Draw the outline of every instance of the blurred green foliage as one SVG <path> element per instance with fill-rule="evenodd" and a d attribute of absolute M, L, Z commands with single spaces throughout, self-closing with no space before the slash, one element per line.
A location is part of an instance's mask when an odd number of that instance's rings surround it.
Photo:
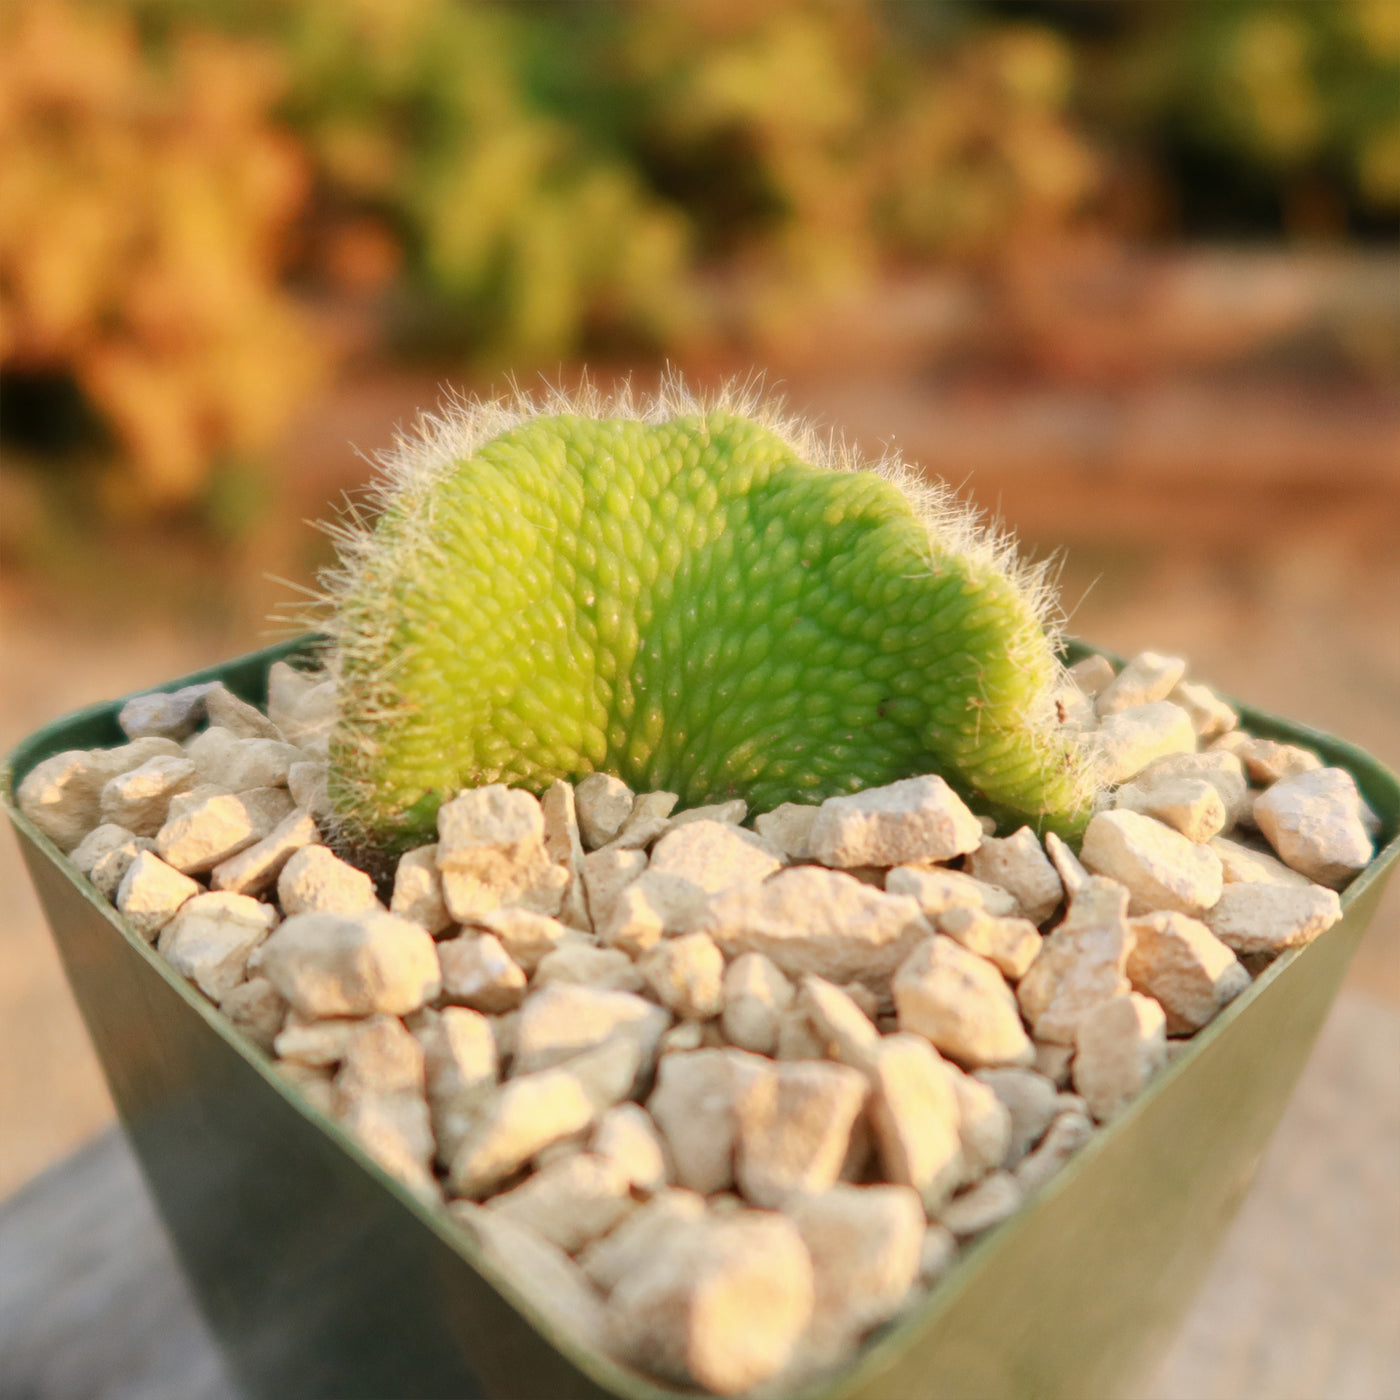
<path fill-rule="evenodd" d="M 306 307 L 350 308 L 376 326 L 381 348 L 449 353 L 494 370 L 601 352 L 695 354 L 709 344 L 739 342 L 767 355 L 821 333 L 829 312 L 899 266 L 937 264 L 986 274 L 1089 227 L 1099 236 L 1391 234 L 1400 211 L 1400 0 L 942 0 L 600 0 L 596 3 L 489 3 L 485 0 L 9 0 L 0 19 L 10 55 L 0 106 L 0 364 L 24 421 L 26 384 L 52 397 L 54 380 L 75 382 L 156 502 L 197 498 L 219 463 L 255 455 L 270 441 L 335 344 Z"/>
<path fill-rule="evenodd" d="M 1146 3 L 1111 0 L 1089 6 L 1082 1 L 1061 11 L 1086 67 L 1081 106 L 1085 123 L 1150 167 L 1176 210 L 1170 231 L 1212 234 L 1367 234 L 1393 237 L 1400 227 L 1400 4 L 1395 0 L 1194 0 Z"/>

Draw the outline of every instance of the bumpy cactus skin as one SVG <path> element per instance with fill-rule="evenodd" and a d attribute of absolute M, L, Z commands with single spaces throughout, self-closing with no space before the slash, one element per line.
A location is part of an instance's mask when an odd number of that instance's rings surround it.
<path fill-rule="evenodd" d="M 463 786 L 499 781 L 540 791 L 552 781 L 606 769 L 638 789 L 678 791 L 685 806 L 743 795 L 759 811 L 937 771 L 981 810 L 1073 834 L 1086 814 L 1087 779 L 1075 747 L 1054 731 L 1049 696 L 1058 676 L 1039 574 L 1016 569 L 1006 547 L 898 466 L 856 471 L 847 457 L 780 422 L 672 396 L 640 411 L 625 403 L 541 414 L 495 405 L 461 408 L 400 450 L 375 529 L 344 531 L 343 569 L 331 583 L 342 718 L 332 747 L 331 791 L 342 846 L 388 854 L 434 837 L 436 807 Z"/>

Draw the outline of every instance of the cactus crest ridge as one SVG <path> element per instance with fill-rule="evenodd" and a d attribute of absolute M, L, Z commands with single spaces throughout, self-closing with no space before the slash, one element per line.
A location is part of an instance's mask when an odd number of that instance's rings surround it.
<path fill-rule="evenodd" d="M 1057 655 L 1062 622 L 1048 562 L 1021 561 L 1013 537 L 892 453 L 866 462 L 840 437 L 787 414 L 751 381 L 699 396 L 672 374 L 654 397 L 584 388 L 484 400 L 453 397 L 380 456 L 367 500 L 324 527 L 338 547 L 310 621 L 329 637 L 325 658 L 337 680 L 340 710 L 330 752 L 335 842 L 348 852 L 390 854 L 435 838 L 436 807 L 463 787 L 499 781 L 537 790 L 603 768 L 638 788 L 678 791 L 685 806 L 742 795 L 759 811 L 786 800 L 811 802 L 923 772 L 940 772 L 975 808 L 1004 821 L 1078 834 L 1098 790 L 1089 753 L 1058 724 L 1054 692 L 1067 682 Z"/>

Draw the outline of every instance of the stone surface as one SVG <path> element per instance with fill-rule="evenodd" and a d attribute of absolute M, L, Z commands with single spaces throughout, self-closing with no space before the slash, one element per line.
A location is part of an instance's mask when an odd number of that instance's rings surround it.
<path fill-rule="evenodd" d="M 583 864 L 583 880 L 591 923 L 594 929 L 602 930 L 612 922 L 615 907 L 623 889 L 647 870 L 648 860 L 646 852 L 611 848 L 592 852 L 585 856 Z"/>
<path fill-rule="evenodd" d="M 288 917 L 258 949 L 252 971 L 266 975 L 297 1011 L 306 1016 L 363 1016 L 380 1012 L 404 1016 L 440 994 L 441 973 L 436 949 L 430 936 L 418 925 L 381 911 L 365 911 L 351 915 L 308 913 Z"/>
<path fill-rule="evenodd" d="M 1128 891 L 1113 881 L 1094 876 L 1073 896 L 1063 922 L 1046 937 L 1040 955 L 1017 986 L 1017 1000 L 1037 1040 L 1074 1045 L 1077 1023 L 1088 1010 L 1104 1000 L 1127 993 L 1131 989 L 1125 972 L 1132 936 L 1127 924 Z"/>
<path fill-rule="evenodd" d="M 1090 877 L 1075 853 L 1064 841 L 1053 832 L 1047 832 L 1045 838 L 1045 852 L 1062 884 L 1066 900 L 1072 899 L 1083 887 Z"/>
<path fill-rule="evenodd" d="M 952 1082 L 959 1109 L 959 1136 L 963 1158 L 962 1185 L 972 1184 L 1002 1165 L 1010 1147 L 1012 1124 L 1009 1111 L 992 1089 L 974 1077 L 964 1073 L 946 1061 L 943 1067 Z"/>
<path fill-rule="evenodd" d="M 1096 711 L 1100 717 L 1115 714 L 1127 709 L 1166 699 L 1185 675 L 1187 664 L 1184 659 L 1146 651 L 1129 660 L 1117 675 L 1096 696 Z"/>
<path fill-rule="evenodd" d="M 707 1032 L 713 1023 L 690 1022 L 678 1022 L 664 1033 L 658 1047 L 658 1054 L 682 1053 L 705 1048 L 723 1048 L 723 1045 L 707 1045 Z"/>
<path fill-rule="evenodd" d="M 918 946 L 900 967 L 892 983 L 900 1029 L 922 1035 L 944 1054 L 969 1067 L 1033 1063 L 1034 1050 L 1020 1019 L 1016 998 L 996 966 L 941 934 Z"/>
<path fill-rule="evenodd" d="M 442 1202 L 442 1190 L 431 1170 L 434 1147 L 428 1106 L 420 1094 L 397 1092 L 357 1096 L 336 1101 L 336 1119 L 379 1166 L 427 1203 L 435 1206 Z"/>
<path fill-rule="evenodd" d="M 269 675 L 268 716 L 278 727 L 286 741 L 323 761 L 328 755 L 330 737 L 338 717 L 336 683 L 322 671 L 299 673 L 287 667 L 287 672 L 277 672 L 277 662 Z"/>
<path fill-rule="evenodd" d="M 1054 1119 L 1038 1146 L 1019 1163 L 1014 1174 L 1025 1195 L 1029 1195 L 1049 1182 L 1062 1168 L 1092 1137 L 1094 1130 L 1093 1124 L 1086 1113 L 1072 1110 L 1059 1113 Z"/>
<path fill-rule="evenodd" d="M 603 1304 L 581 1270 L 565 1253 L 519 1222 L 465 1201 L 454 1201 L 449 1208 L 454 1218 L 474 1238 L 491 1266 L 546 1317 L 588 1346 L 600 1348 L 607 1342 Z"/>
<path fill-rule="evenodd" d="M 692 1052 L 667 1054 L 658 1063 L 655 1087 L 645 1105 L 664 1138 L 674 1166 L 676 1184 L 705 1196 L 728 1189 L 734 1181 L 735 1096 L 739 1088 L 731 1051 L 703 1048 Z"/>
<path fill-rule="evenodd" d="M 557 919 L 525 909 L 503 908 L 478 916 L 474 927 L 495 936 L 506 952 L 528 976 L 535 973 L 544 958 L 567 943 L 587 947 L 586 936 Z"/>
<path fill-rule="evenodd" d="M 1248 987 L 1251 979 L 1232 951 L 1214 935 L 1207 926 L 1180 913 L 1166 911 L 1130 920 L 1133 944 L 1125 969 L 1134 990 L 1158 1001 L 1165 1014 L 1168 1035 L 1190 1034 L 1208 1023 L 1222 1006 Z"/>
<path fill-rule="evenodd" d="M 172 966 L 196 984 L 211 1000 L 219 1001 L 244 979 L 249 956 L 264 941 L 278 922 L 277 910 L 246 895 L 226 893 L 200 893 L 189 899 L 159 933 L 158 949 Z"/>
<path fill-rule="evenodd" d="M 1222 831 L 1227 823 L 1227 811 L 1217 787 L 1206 779 L 1189 777 L 1160 778 L 1147 782 L 1140 778 L 1119 788 L 1114 795 L 1115 806 L 1120 809 L 1135 812 L 1157 819 L 1197 844 L 1205 843 Z"/>
<path fill-rule="evenodd" d="M 1234 825 L 1248 809 L 1250 801 L 1248 784 L 1241 761 L 1235 754 L 1222 750 L 1212 750 L 1198 753 L 1177 753 L 1165 756 L 1148 765 L 1133 782 L 1147 787 L 1178 780 L 1203 780 L 1214 786 L 1225 809 L 1225 830 Z"/>
<path fill-rule="evenodd" d="M 1006 1147 L 1000 1165 L 1013 1170 L 1042 1137 L 1060 1109 L 1057 1103 L 1057 1086 L 1051 1079 L 1033 1070 L 1016 1068 L 978 1070 L 974 1078 L 993 1092 L 1008 1112 L 1010 1124 Z"/>
<path fill-rule="evenodd" d="M 725 1037 L 735 1046 L 760 1054 L 771 1055 L 775 1052 L 780 1018 L 792 1001 L 794 993 L 792 984 L 770 959 L 759 953 L 743 953 L 728 964 L 724 974 L 722 1024 Z"/>
<path fill-rule="evenodd" d="M 965 868 L 969 875 L 1005 890 L 1016 900 L 1019 908 L 1005 912 L 1026 918 L 1036 925 L 1043 924 L 1057 908 L 1065 894 L 1061 879 L 1035 833 L 1024 825 L 1007 838 L 986 838 L 979 847 L 968 855 Z M 996 914 L 1004 912 L 988 906 L 988 912 Z"/>
<path fill-rule="evenodd" d="M 108 780 L 99 796 L 100 821 L 127 827 L 134 835 L 154 837 L 164 823 L 171 798 L 195 785 L 197 770 L 195 765 L 182 755 L 165 754 L 153 757 L 138 767 Z"/>
<path fill-rule="evenodd" d="M 565 886 L 569 883 L 568 870 L 552 861 L 544 845 L 544 816 L 539 801 L 528 792 L 493 784 L 465 791 L 439 808 L 437 864 L 442 878 L 444 900 L 453 919 L 462 923 L 502 906 L 519 906 L 550 915 L 559 914 Z"/>
<path fill-rule="evenodd" d="M 344 1099 L 402 1092 L 422 1096 L 426 1087 L 425 1053 L 420 1043 L 398 1017 L 377 1014 L 361 1022 L 349 1036 L 334 1083 L 338 1094 Z"/>
<path fill-rule="evenodd" d="M 133 697 L 123 705 L 117 716 L 119 725 L 130 741 L 145 737 L 161 737 L 176 741 L 183 740 L 192 734 L 205 717 L 205 696 L 217 685 L 211 681 L 187 686 L 172 692 L 154 692 Z"/>
<path fill-rule="evenodd" d="M 512 960 L 494 935 L 469 933 L 438 943 L 437 949 L 442 975 L 442 997 L 447 1002 L 491 1014 L 508 1012 L 520 1006 L 524 999 L 528 980 L 523 970 Z"/>
<path fill-rule="evenodd" d="M 1066 1089 L 1070 1083 L 1073 1054 L 1073 1045 L 1046 1041 L 1036 1041 L 1035 1071 L 1050 1080 L 1060 1089 Z"/>
<path fill-rule="evenodd" d="M 318 1068 L 292 1060 L 282 1059 L 275 1062 L 275 1068 L 280 1076 L 295 1088 L 312 1108 L 330 1118 L 334 1116 L 334 1094 L 330 1070 Z"/>
<path fill-rule="evenodd" d="M 1067 668 L 1067 676 L 1082 693 L 1091 698 L 1095 697 L 1111 684 L 1116 674 L 1112 663 L 1104 656 L 1097 654 L 1090 654 Z"/>
<path fill-rule="evenodd" d="M 1263 787 L 1322 767 L 1321 759 L 1308 749 L 1236 731 L 1224 735 L 1213 743 L 1212 748 L 1232 753 L 1239 758 L 1251 783 Z"/>
<path fill-rule="evenodd" d="M 1074 1089 L 1084 1098 L 1094 1118 L 1103 1123 L 1117 1116 L 1166 1062 L 1166 1022 L 1162 1008 L 1153 999 L 1134 992 L 1100 1003 L 1082 1016 L 1077 1029 L 1073 1077 Z"/>
<path fill-rule="evenodd" d="M 810 1257 L 794 1225 L 779 1215 L 742 1211 L 721 1219 L 701 1221 L 667 1237 L 662 1247 L 612 1291 L 606 1321 L 612 1350 L 623 1361 L 671 1381 L 729 1395 L 745 1391 L 777 1375 L 787 1365 L 812 1316 L 814 1290 Z"/>
<path fill-rule="evenodd" d="M 852 1128 L 869 1092 L 865 1075 L 847 1066 L 820 1061 L 785 1062 L 748 1077 L 735 1095 L 735 1178 L 743 1196 L 756 1207 L 779 1208 L 794 1194 L 825 1191 L 837 1181 L 850 1144 Z"/>
<path fill-rule="evenodd" d="M 660 839 L 652 851 L 649 875 L 669 875 L 690 883 L 706 894 L 713 895 L 731 887 L 759 882 L 782 868 L 785 859 L 761 837 L 729 824 L 712 821 L 697 821 L 675 828 Z"/>
<path fill-rule="evenodd" d="M 448 1181 L 454 1194 L 475 1199 L 486 1196 L 545 1147 L 587 1129 L 598 1115 L 599 1108 L 579 1077 L 563 1066 L 516 1076 L 500 1087 L 476 1112 L 451 1162 Z"/>
<path fill-rule="evenodd" d="M 844 990 L 818 977 L 807 975 L 802 980 L 797 1001 L 798 1009 L 805 1014 L 818 1042 L 828 1057 L 868 1074 L 873 1070 L 880 1041 L 879 1032 L 870 1018 Z"/>
<path fill-rule="evenodd" d="M 704 820 L 736 825 L 742 824 L 748 812 L 748 805 L 744 798 L 735 798 L 725 801 L 688 809 L 671 815 L 669 825 L 673 828 Z M 759 831 L 760 836 L 765 834 Z"/>
<path fill-rule="evenodd" d="M 288 769 L 287 785 L 294 804 L 297 808 L 309 811 L 318 822 L 328 822 L 332 815 L 328 789 L 328 768 L 326 763 L 316 760 L 304 760 L 291 764 Z"/>
<path fill-rule="evenodd" d="M 275 1038 L 273 1049 L 280 1062 L 290 1062 L 330 1071 L 341 1062 L 352 1039 L 364 1022 L 363 1018 L 329 1018 L 309 1019 L 289 1008 L 281 1029 Z"/>
<path fill-rule="evenodd" d="M 545 850 L 550 859 L 565 870 L 569 881 L 562 892 L 559 919 L 568 926 L 583 931 L 592 931 L 583 879 L 584 850 L 578 823 L 576 799 L 573 787 L 563 780 L 555 780 L 541 798 Z"/>
<path fill-rule="evenodd" d="M 609 774 L 595 772 L 582 779 L 575 789 L 577 819 L 583 844 L 587 850 L 593 851 L 612 841 L 619 833 L 631 812 L 635 801 L 634 794 L 622 780 Z"/>
<path fill-rule="evenodd" d="M 827 1046 L 814 1027 L 804 1008 L 792 1005 L 780 1015 L 774 1057 L 780 1061 L 822 1060 L 826 1057 Z"/>
<path fill-rule="evenodd" d="M 561 1065 L 580 1081 L 593 1104 L 596 1113 L 600 1114 L 636 1094 L 639 1085 L 646 1077 L 643 1073 L 644 1065 L 649 1068 L 650 1063 L 644 1043 L 637 1037 L 615 1036 L 592 1048 L 571 1057 Z"/>
<path fill-rule="evenodd" d="M 1273 954 L 1306 944 L 1342 918 L 1341 902 L 1335 891 L 1315 884 L 1303 888 L 1263 882 L 1239 882 L 1226 885 L 1218 902 L 1204 915 L 1204 921 L 1217 938 L 1238 955 Z"/>
<path fill-rule="evenodd" d="M 565 941 L 540 959 L 533 978 L 533 986 L 537 989 L 556 983 L 565 983 L 614 991 L 639 992 L 645 988 L 645 981 L 639 969 L 626 954 L 616 949 L 596 947 L 585 941 Z"/>
<path fill-rule="evenodd" d="M 1091 872 L 1117 881 L 1130 891 L 1130 913 L 1141 914 L 1172 909 L 1195 917 L 1211 907 L 1220 896 L 1223 880 L 1219 858 L 1208 848 L 1196 844 L 1160 822 L 1132 811 L 1109 811 L 1097 813 L 1087 827 L 1081 850 L 1082 861 Z"/>
<path fill-rule="evenodd" d="M 913 862 L 948 860 L 977 848 L 983 835 L 979 821 L 942 778 L 930 775 L 907 779 L 851 795 L 829 798 L 823 803 L 810 831 L 809 842 L 813 857 L 829 867 L 892 866 Z"/>
<path fill-rule="evenodd" d="M 106 897 L 114 902 L 121 884 L 130 866 L 139 854 L 146 851 L 155 853 L 155 841 L 149 838 L 134 837 L 99 856 L 94 862 L 89 873 L 90 882 Z"/>
<path fill-rule="evenodd" d="M 221 683 L 216 682 L 209 687 L 204 698 L 205 711 L 210 725 L 225 728 L 237 738 L 261 738 L 284 742 L 284 737 L 280 729 L 261 710 L 236 696 Z"/>
<path fill-rule="evenodd" d="M 1021 1205 L 1025 1192 L 1015 1176 L 1005 1171 L 997 1171 L 987 1176 L 978 1184 L 946 1204 L 939 1212 L 939 1222 L 960 1241 L 976 1236 L 1009 1218 Z"/>
<path fill-rule="evenodd" d="M 619 891 L 606 917 L 598 926 L 598 937 L 603 944 L 620 949 L 633 958 L 639 958 L 664 938 L 687 932 L 703 912 L 708 900 L 707 892 L 689 879 L 648 868 Z"/>
<path fill-rule="evenodd" d="M 431 843 L 407 851 L 398 859 L 389 909 L 393 914 L 420 924 L 430 933 L 436 935 L 444 932 L 453 925 L 443 896 L 441 878 L 436 864 L 437 844 Z"/>
<path fill-rule="evenodd" d="M 515 1188 L 489 1200 L 486 1209 L 533 1230 L 568 1254 L 576 1254 L 587 1244 L 611 1230 L 634 1209 L 626 1174 L 613 1160 L 582 1151 L 546 1166 Z"/>
<path fill-rule="evenodd" d="M 1093 737 L 1099 780 L 1106 784 L 1120 783 L 1137 775 L 1152 762 L 1166 755 L 1194 751 L 1196 744 L 1195 731 L 1188 712 L 1169 701 L 1163 700 L 1124 709 L 1104 717 Z"/>
<path fill-rule="evenodd" d="M 426 1092 L 439 1163 L 447 1168 L 478 1112 L 494 1092 L 499 1078 L 499 1058 L 491 1021 L 480 1013 L 465 1007 L 449 1006 L 439 1011 L 427 1008 L 415 1014 L 409 1027 L 423 1049 Z"/>
<path fill-rule="evenodd" d="M 414 1013 L 410 1028 L 423 1050 L 424 1081 L 437 1149 L 437 1159 L 441 1166 L 449 1166 L 478 1112 L 496 1089 L 500 1071 L 495 1037 L 489 1018 L 467 1007 L 445 1007 L 438 1011 L 428 1008 Z"/>
<path fill-rule="evenodd" d="M 818 805 L 787 803 L 780 804 L 767 813 L 759 814 L 754 821 L 754 827 L 758 834 L 794 861 L 812 859 L 814 855 L 811 842 L 811 831 L 820 810 Z"/>
<path fill-rule="evenodd" d="M 679 800 L 678 794 L 661 791 L 638 794 L 626 820 L 615 838 L 609 844 L 621 849 L 643 849 L 649 846 L 671 827 L 670 814 Z"/>
<path fill-rule="evenodd" d="M 221 998 L 219 1007 L 237 1029 L 262 1050 L 271 1053 L 275 1040 L 285 1021 L 288 1007 L 286 1000 L 266 977 L 252 977 L 236 985 Z"/>
<path fill-rule="evenodd" d="M 625 1218 L 611 1233 L 590 1245 L 581 1255 L 580 1263 L 589 1279 L 605 1293 L 611 1292 L 623 1279 L 636 1272 L 666 1247 L 668 1240 L 687 1226 L 703 1220 L 706 1214 L 706 1203 L 702 1195 L 683 1189 L 665 1189 Z"/>
<path fill-rule="evenodd" d="M 380 908 L 373 882 L 369 875 L 337 857 L 325 846 L 311 845 L 294 852 L 283 866 L 277 880 L 278 901 L 287 916 L 312 912 L 342 914 L 351 914 Z"/>
<path fill-rule="evenodd" d="M 1226 884 L 1257 882 L 1286 884 L 1298 888 L 1310 888 L 1314 883 L 1305 875 L 1293 870 L 1270 853 L 1222 836 L 1211 839 L 1210 847 L 1221 860 L 1223 877 Z"/>
<path fill-rule="evenodd" d="M 1340 768 L 1321 768 L 1277 781 L 1253 802 L 1254 821 L 1285 864 L 1320 884 L 1340 889 L 1374 857 L 1374 847 L 1363 820 L 1361 799 L 1352 775 Z"/>
<path fill-rule="evenodd" d="M 719 1014 L 723 1004 L 724 957 L 711 938 L 703 933 L 693 933 L 661 942 L 644 955 L 638 968 L 660 1002 L 682 1020 L 706 1020 Z"/>
<path fill-rule="evenodd" d="M 869 1115 L 884 1180 L 910 1186 L 920 1194 L 926 1211 L 935 1213 L 949 1197 L 963 1174 L 963 1160 L 959 1130 L 960 1108 L 951 1079 L 933 1046 L 920 1036 L 900 1032 L 883 1038 L 871 1076 Z"/>
<path fill-rule="evenodd" d="M 521 1074 L 549 1068 L 618 1036 L 639 1046 L 645 1063 L 654 1055 L 661 1035 L 670 1023 L 668 1012 L 631 993 L 557 982 L 531 992 L 524 1004 L 517 1030 L 512 1074 Z"/>
<path fill-rule="evenodd" d="M 259 894 L 274 885 L 287 862 L 299 851 L 320 842 L 320 831 L 309 813 L 296 810 L 280 823 L 264 838 L 214 867 L 209 880 L 213 889 L 248 895 Z"/>
<path fill-rule="evenodd" d="M 919 1281 L 926 1286 L 932 1287 L 946 1274 L 956 1260 L 958 1248 L 957 1238 L 938 1222 L 930 1222 L 924 1232 L 920 1250 Z"/>
<path fill-rule="evenodd" d="M 151 851 L 137 851 L 127 866 L 115 894 L 115 903 L 137 934 L 150 943 L 172 921 L 183 906 L 202 893 L 202 888 L 196 881 L 173 869 Z"/>
<path fill-rule="evenodd" d="M 87 834 L 69 854 L 69 859 L 79 872 L 88 875 L 100 859 L 134 839 L 134 833 L 114 823 L 103 823 Z M 149 848 L 155 848 L 152 841 Z"/>
<path fill-rule="evenodd" d="M 811 1257 L 815 1288 L 812 1334 L 824 1338 L 858 1339 L 863 1333 L 897 1315 L 919 1276 L 925 1229 L 923 1206 L 916 1192 L 902 1185 L 857 1186 L 838 1184 L 821 1193 L 795 1198 L 787 1209 Z"/>
<path fill-rule="evenodd" d="M 589 1142 L 589 1150 L 613 1162 L 622 1170 L 632 1191 L 649 1194 L 664 1191 L 673 1176 L 663 1138 L 652 1119 L 639 1104 L 627 1102 L 610 1107 L 600 1118 Z"/>
<path fill-rule="evenodd" d="M 739 887 L 714 896 L 698 924 L 730 958 L 746 952 L 761 952 L 791 978 L 810 972 L 838 984 L 857 979 L 879 991 L 915 945 L 933 932 L 913 898 L 885 894 L 844 874 L 815 867 L 785 869 L 757 887 Z"/>
<path fill-rule="evenodd" d="M 235 762 L 235 752 L 240 742 L 237 735 L 217 724 L 194 735 L 185 742 L 184 753 L 199 771 L 199 781 L 226 792 L 238 791 L 227 779 Z"/>
<path fill-rule="evenodd" d="M 1024 918 L 997 918 L 977 909 L 962 907 L 945 911 L 936 921 L 939 932 L 951 937 L 963 947 L 994 964 L 1005 977 L 1014 982 L 1024 975 L 1039 954 L 1043 940 L 1034 923 Z"/>
<path fill-rule="evenodd" d="M 214 726 L 194 736 L 185 746 L 185 754 L 196 765 L 200 781 L 218 785 L 229 791 L 239 792 L 258 787 L 286 787 L 290 764 L 305 761 L 307 754 L 294 745 L 270 738 L 242 738 L 222 726 Z"/>
<path fill-rule="evenodd" d="M 1236 728 L 1238 724 L 1238 713 L 1207 685 L 1183 680 L 1175 688 L 1167 698 L 1182 707 L 1190 717 L 1199 739 L 1204 743 Z"/>
<path fill-rule="evenodd" d="M 939 867 L 898 866 L 888 871 L 883 887 L 887 893 L 910 896 L 915 899 L 926 916 L 933 921 L 946 910 L 957 908 L 979 909 L 997 916 L 1011 916 L 1019 913 L 1019 903 L 1009 891 L 962 872 Z"/>
<path fill-rule="evenodd" d="M 168 818 L 155 836 L 157 850 L 167 863 L 186 874 L 206 872 L 267 836 L 290 812 L 290 796 L 286 800 L 286 809 L 275 813 L 246 794 L 220 793 L 203 796 L 186 806 L 177 799 L 171 804 Z"/>

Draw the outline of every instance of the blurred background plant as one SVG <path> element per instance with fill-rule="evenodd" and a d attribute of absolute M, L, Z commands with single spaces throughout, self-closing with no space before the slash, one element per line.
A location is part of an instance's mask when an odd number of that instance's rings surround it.
<path fill-rule="evenodd" d="M 289 234 L 308 197 L 310 169 L 299 142 L 273 115 L 286 90 L 286 68 L 275 48 L 192 22 L 159 48 L 143 43 L 134 14 L 116 8 L 42 1 L 7 7 L 0 21 L 0 346 L 7 431 L 41 449 L 69 449 L 97 430 L 120 446 L 132 469 L 127 477 L 140 505 L 184 504 L 199 494 L 217 461 L 264 451 L 313 380 L 323 352 L 280 278 Z"/>
<path fill-rule="evenodd" d="M 856 0 L 690 0 L 510 5 L 454 0 L 11 0 L 0 17 L 0 386 L 8 470 L 28 473 L 27 522 L 38 494 L 92 515 L 178 513 L 228 534 L 258 517 L 271 447 L 317 381 L 357 358 L 455 367 L 467 376 L 592 359 L 799 362 L 832 339 L 878 288 L 920 269 L 951 270 L 1002 305 L 1023 357 L 1058 334 L 1045 320 L 1041 269 L 1062 265 L 1070 287 L 1128 243 L 1186 237 L 1314 240 L 1385 237 L 1400 211 L 1400 6 L 1393 0 L 1136 4 L 1128 0 L 959 0 L 923 6 Z M 1040 367 L 1074 359 L 1049 343 Z"/>

